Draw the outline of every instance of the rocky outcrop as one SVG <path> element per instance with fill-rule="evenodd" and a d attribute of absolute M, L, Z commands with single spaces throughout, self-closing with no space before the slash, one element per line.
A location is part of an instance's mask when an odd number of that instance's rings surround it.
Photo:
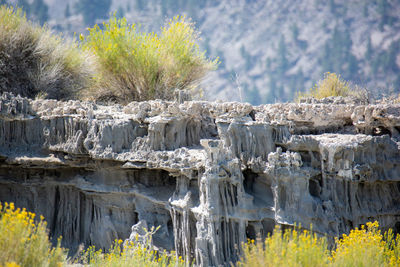
<path fill-rule="evenodd" d="M 75 251 L 81 243 L 107 249 L 115 238 L 128 239 L 132 233 L 143 233 L 142 227 L 161 226 L 152 239 L 156 247 L 173 250 L 203 266 L 223 265 L 236 260 L 240 252 L 240 244 L 249 238 L 264 237 L 278 224 L 288 228 L 296 223 L 308 228 L 312 223 L 314 231 L 334 237 L 370 220 L 378 220 L 384 229 L 391 228 L 400 232 L 400 105 L 366 105 L 338 100 L 311 101 L 299 104 L 290 103 L 256 106 L 240 103 L 218 103 L 193 101 L 180 104 L 174 102 L 156 101 L 132 103 L 126 106 L 104 106 L 88 102 L 41 100 L 29 100 L 4 93 L 0 100 L 0 201 L 10 201 L 44 216 L 54 237 L 63 235 L 63 245 Z"/>

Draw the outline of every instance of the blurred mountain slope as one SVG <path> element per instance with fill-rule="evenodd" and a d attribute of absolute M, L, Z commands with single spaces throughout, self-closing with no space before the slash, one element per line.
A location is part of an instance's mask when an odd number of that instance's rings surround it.
<path fill-rule="evenodd" d="M 141 24 L 143 29 L 157 31 L 166 20 L 178 14 L 185 14 L 193 19 L 201 33 L 201 45 L 211 57 L 220 57 L 221 63 L 218 70 L 205 80 L 203 86 L 207 99 L 247 101 L 253 104 L 269 103 L 279 101 L 291 101 L 299 91 L 303 91 L 309 88 L 327 72 L 335 72 L 341 74 L 343 78 L 366 88 L 375 94 L 386 94 L 400 91 L 400 0 L 351 1 L 339 0 L 310 0 L 298 1 L 268 0 L 264 1 L 248 0 L 163 0 L 137 0 L 133 1 L 113 0 L 109 12 L 116 11 L 118 16 L 125 16 L 129 21 Z M 48 0 L 49 12 L 49 25 L 57 30 L 71 33 L 84 31 L 89 25 L 85 25 L 82 3 L 87 0 L 69 1 Z M 98 18 L 95 22 L 101 22 L 104 18 Z"/>

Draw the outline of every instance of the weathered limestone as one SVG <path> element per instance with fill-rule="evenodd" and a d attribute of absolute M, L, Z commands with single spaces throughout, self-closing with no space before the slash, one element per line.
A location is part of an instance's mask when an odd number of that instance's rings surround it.
<path fill-rule="evenodd" d="M 0 98 L 0 201 L 10 201 L 44 216 L 54 237 L 63 235 L 63 245 L 75 251 L 81 243 L 107 249 L 115 238 L 126 239 L 145 234 L 142 227 L 161 226 L 153 238 L 153 245 L 161 249 L 173 250 L 203 266 L 225 265 L 236 260 L 240 252 L 240 244 L 249 238 L 264 237 L 277 225 L 290 226 L 296 223 L 308 228 L 312 223 L 314 231 L 334 237 L 370 220 L 378 220 L 383 229 L 391 228 L 400 233 L 400 105 L 369 105 L 340 98 L 320 101 L 314 100 L 298 104 L 292 103 L 254 106 L 238 103 L 216 103 L 193 101 L 181 103 L 158 101 L 131 103 L 126 106 L 103 106 L 92 103 L 75 101 L 30 100 L 4 93 Z"/>

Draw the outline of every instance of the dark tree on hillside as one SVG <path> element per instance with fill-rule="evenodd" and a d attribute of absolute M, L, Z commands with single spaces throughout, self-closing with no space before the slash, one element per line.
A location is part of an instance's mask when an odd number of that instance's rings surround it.
<path fill-rule="evenodd" d="M 378 5 L 377 10 L 381 17 L 381 19 L 379 23 L 379 28 L 382 32 L 385 24 L 387 24 L 388 20 L 388 16 L 387 12 L 389 8 L 389 4 L 387 0 L 378 0 Z"/>
<path fill-rule="evenodd" d="M 323 72 L 335 72 L 342 75 L 346 79 L 357 79 L 359 67 L 357 58 L 352 54 L 352 41 L 350 33 L 348 29 L 341 31 L 339 27 L 335 27 L 331 38 L 326 41 L 325 45 L 320 58 L 320 62 L 322 66 Z"/>
<path fill-rule="evenodd" d="M 48 7 L 46 3 L 45 4 L 43 0 L 34 0 L 31 6 L 31 10 L 34 15 L 40 23 L 40 24 L 44 24 L 48 19 L 49 18 L 48 13 Z"/>
<path fill-rule="evenodd" d="M 254 87 L 253 89 L 249 89 L 247 84 L 246 83 L 243 87 L 244 91 L 245 101 L 253 104 L 254 105 L 261 105 L 263 100 L 260 94 L 258 89 Z"/>
<path fill-rule="evenodd" d="M 18 0 L 17 2 L 17 6 L 23 10 L 26 14 L 27 17 L 31 16 L 30 15 L 30 5 L 27 0 Z"/>
<path fill-rule="evenodd" d="M 371 60 L 373 52 L 372 43 L 371 44 L 371 39 L 370 37 L 368 38 L 367 49 L 365 54 L 365 58 L 368 60 Z"/>
<path fill-rule="evenodd" d="M 82 14 L 84 19 L 84 23 L 89 26 L 91 26 L 95 23 L 96 19 L 102 19 L 107 18 L 111 3 L 111 0 L 79 0 L 76 4 L 75 8 L 77 12 Z"/>
<path fill-rule="evenodd" d="M 119 6 L 116 12 L 116 16 L 117 18 L 121 18 L 124 17 L 125 12 L 124 11 L 122 7 L 120 6 Z"/>
<path fill-rule="evenodd" d="M 335 0 L 330 0 L 329 3 L 330 12 L 333 14 L 336 14 L 336 5 L 334 1 Z"/>
<path fill-rule="evenodd" d="M 400 42 L 392 42 L 389 48 L 386 52 L 383 60 L 383 64 L 385 71 L 393 71 L 394 73 L 398 72 L 398 67 L 396 61 L 397 55 L 399 51 L 400 43 Z"/>
<path fill-rule="evenodd" d="M 67 3 L 67 4 L 64 15 L 65 15 L 66 19 L 67 18 L 71 16 L 69 3 Z"/>
<path fill-rule="evenodd" d="M 288 68 L 289 64 L 289 62 L 287 58 L 287 53 L 288 53 L 286 44 L 284 36 L 282 34 L 278 47 L 278 66 L 277 71 L 280 76 L 281 76 L 285 73 Z"/>
<path fill-rule="evenodd" d="M 275 103 L 276 99 L 276 95 L 278 91 L 279 88 L 278 88 L 276 79 L 275 79 L 274 75 L 270 74 L 269 75 L 269 84 L 268 82 L 269 91 L 265 102 L 271 103 Z"/>
<path fill-rule="evenodd" d="M 135 8 L 138 10 L 140 10 L 144 9 L 144 0 L 136 0 Z M 165 1 L 162 1 L 162 5 L 164 2 Z"/>
<path fill-rule="evenodd" d="M 292 36 L 293 40 L 296 42 L 298 41 L 299 31 L 299 29 L 297 25 L 296 24 L 292 24 L 291 28 Z"/>

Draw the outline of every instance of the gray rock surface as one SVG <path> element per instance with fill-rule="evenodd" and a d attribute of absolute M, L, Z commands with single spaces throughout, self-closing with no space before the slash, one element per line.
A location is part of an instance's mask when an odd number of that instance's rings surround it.
<path fill-rule="evenodd" d="M 116 238 L 127 239 L 146 234 L 141 227 L 161 226 L 151 240 L 158 249 L 177 250 L 178 254 L 195 260 L 200 266 L 220 266 L 235 261 L 240 251 L 240 244 L 249 238 L 264 237 L 277 225 L 289 227 L 297 223 L 308 229 L 312 223 L 314 231 L 334 237 L 371 220 L 378 220 L 383 229 L 391 228 L 400 232 L 400 104 L 365 105 L 349 101 L 311 101 L 299 104 L 290 103 L 253 106 L 241 103 L 186 102 L 182 103 L 159 101 L 132 103 L 126 106 L 103 106 L 88 102 L 41 100 L 30 100 L 5 93 L 0 97 L 0 201 L 13 202 L 45 217 L 53 237 L 63 236 L 63 245 L 75 252 L 81 244 L 107 249 Z"/>

